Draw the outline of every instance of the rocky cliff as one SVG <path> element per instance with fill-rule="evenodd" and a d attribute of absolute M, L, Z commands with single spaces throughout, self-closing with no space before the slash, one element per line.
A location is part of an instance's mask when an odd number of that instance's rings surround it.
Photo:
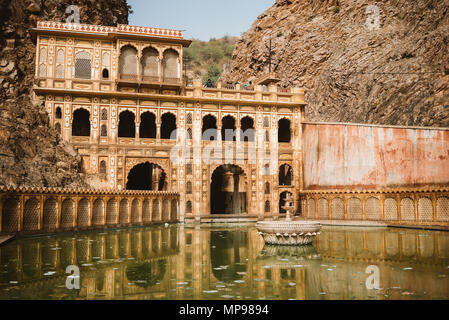
<path fill-rule="evenodd" d="M 258 17 L 249 30 L 243 35 L 234 52 L 232 65 L 222 76 L 223 81 L 249 82 L 268 70 L 267 46 L 271 37 L 272 41 L 273 67 L 283 84 L 305 87 L 307 104 L 306 114 L 307 120 L 318 121 L 359 122 L 366 123 L 449 127 L 449 0 L 277 0 L 274 5 Z M 379 15 L 376 21 L 376 8 L 367 8 L 371 5 L 377 5 Z"/>
<path fill-rule="evenodd" d="M 74 187 L 86 187 L 81 170 L 80 157 L 74 149 L 63 141 L 57 132 L 49 126 L 48 117 L 43 104 L 32 105 L 31 89 L 34 82 L 35 50 L 35 42 L 30 33 L 30 29 L 36 26 L 37 20 L 65 21 L 67 5 L 77 5 L 80 10 L 80 23 L 108 25 L 126 24 L 128 20 L 128 9 L 126 0 L 12 0 L 0 0 L 0 108 L 0 185 L 13 186 Z"/>

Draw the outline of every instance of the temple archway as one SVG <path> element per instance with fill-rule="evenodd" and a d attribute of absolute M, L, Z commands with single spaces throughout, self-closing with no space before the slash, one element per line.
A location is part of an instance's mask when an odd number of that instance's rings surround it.
<path fill-rule="evenodd" d="M 166 174 L 164 170 L 158 165 L 150 162 L 144 162 L 146 163 L 139 164 L 133 167 L 129 172 L 127 180 L 126 189 L 129 190 L 151 190 L 160 191 L 165 189 L 166 183 Z"/>
<path fill-rule="evenodd" d="M 247 209 L 246 177 L 243 170 L 239 167 L 235 165 L 226 164 L 218 167 L 213 173 L 211 183 L 211 195 L 210 200 L 211 214 L 237 214 L 246 213 Z"/>

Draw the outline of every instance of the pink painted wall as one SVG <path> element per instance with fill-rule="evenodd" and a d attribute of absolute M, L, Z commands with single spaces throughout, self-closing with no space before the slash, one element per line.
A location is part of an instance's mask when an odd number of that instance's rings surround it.
<path fill-rule="evenodd" d="M 449 130 L 382 127 L 351 124 L 317 124 L 305 123 L 303 127 L 303 163 L 304 189 L 376 188 L 395 187 L 417 187 L 431 185 L 449 185 Z"/>

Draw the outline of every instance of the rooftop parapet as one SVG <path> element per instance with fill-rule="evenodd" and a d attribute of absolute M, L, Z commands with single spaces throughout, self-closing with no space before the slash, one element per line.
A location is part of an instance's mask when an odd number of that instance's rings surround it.
<path fill-rule="evenodd" d="M 51 21 L 37 21 L 37 27 L 32 30 L 36 32 L 41 31 L 53 32 L 74 33 L 80 33 L 93 35 L 97 35 L 105 37 L 111 37 L 120 35 L 133 36 L 145 36 L 153 38 L 161 38 L 179 40 L 184 40 L 182 30 L 147 27 L 126 25 L 120 24 L 116 26 L 106 26 L 83 24 L 67 23 Z"/>

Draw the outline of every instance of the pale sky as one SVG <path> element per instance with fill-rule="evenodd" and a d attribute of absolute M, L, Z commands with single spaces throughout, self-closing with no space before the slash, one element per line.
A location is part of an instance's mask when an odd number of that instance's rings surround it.
<path fill-rule="evenodd" d="M 133 14 L 129 16 L 129 24 L 131 25 L 178 29 L 185 30 L 184 37 L 189 39 L 193 38 L 206 41 L 212 38 L 219 38 L 226 35 L 235 36 L 239 36 L 248 29 L 258 16 L 275 3 L 275 0 L 208 0 L 127 0 L 128 4 L 132 6 Z"/>

